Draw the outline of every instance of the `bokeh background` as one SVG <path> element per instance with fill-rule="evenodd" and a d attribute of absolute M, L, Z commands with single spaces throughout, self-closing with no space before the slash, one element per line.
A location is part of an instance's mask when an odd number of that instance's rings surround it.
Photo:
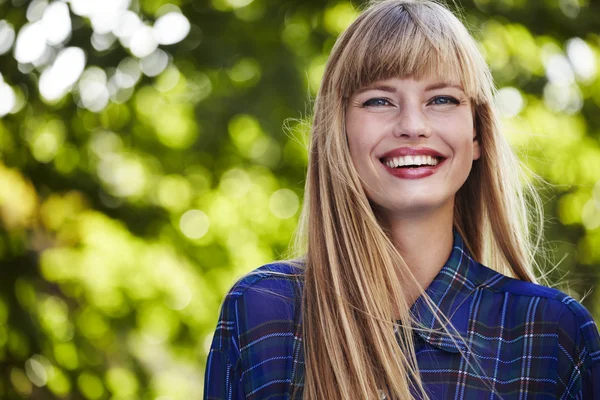
<path fill-rule="evenodd" d="M 238 277 L 261 264 L 284 257 L 298 218 L 306 165 L 306 141 L 312 101 L 335 37 L 353 20 L 362 3 L 341 0 L 0 0 L 0 399 L 190 399 L 202 397 L 205 360 L 223 295 Z M 540 188 L 546 204 L 549 281 L 581 299 L 600 322 L 600 294 L 592 290 L 600 279 L 600 75 L 599 1 L 593 0 L 463 0 L 459 11 L 478 39 L 499 87 L 497 98 L 507 135 L 524 162 L 547 182 Z"/>

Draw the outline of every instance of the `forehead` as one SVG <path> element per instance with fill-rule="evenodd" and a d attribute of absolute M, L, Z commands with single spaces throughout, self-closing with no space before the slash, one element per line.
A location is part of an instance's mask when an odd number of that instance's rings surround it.
<path fill-rule="evenodd" d="M 392 93 L 403 88 L 410 88 L 425 91 L 430 91 L 439 89 L 450 88 L 462 91 L 464 92 L 464 88 L 460 80 L 453 78 L 449 78 L 441 76 L 432 76 L 423 78 L 405 77 L 394 77 L 375 81 L 364 85 L 356 90 L 354 96 L 370 90 L 379 90 Z"/>
<path fill-rule="evenodd" d="M 473 86 L 472 71 L 467 70 L 459 59 L 440 54 L 430 49 L 418 58 L 415 53 L 412 57 L 408 58 L 406 54 L 399 54 L 395 56 L 374 54 L 370 57 L 364 58 L 362 63 L 349 66 L 345 69 L 349 76 L 349 85 L 344 89 L 346 95 L 351 95 L 364 88 L 371 86 L 376 83 L 392 79 L 412 80 L 432 84 L 442 82 L 459 87 L 469 96 L 474 96 L 477 89 Z"/>
<path fill-rule="evenodd" d="M 349 97 L 358 90 L 375 82 L 395 77 L 419 79 L 429 78 L 441 81 L 457 83 L 461 85 L 466 95 L 478 99 L 488 79 L 485 70 L 485 64 L 478 51 L 476 44 L 463 25 L 447 9 L 432 2 L 407 2 L 400 5 L 390 1 L 373 8 L 371 12 L 364 13 L 353 23 L 340 43 L 339 52 L 333 59 L 332 68 L 335 72 L 332 88 L 343 97 Z"/>

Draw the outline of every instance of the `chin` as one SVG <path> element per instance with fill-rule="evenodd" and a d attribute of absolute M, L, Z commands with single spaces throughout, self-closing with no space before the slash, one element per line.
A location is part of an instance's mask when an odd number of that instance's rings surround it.
<path fill-rule="evenodd" d="M 428 214 L 449 213 L 453 213 L 454 203 L 454 197 L 441 196 L 437 196 L 429 194 L 422 194 L 424 195 L 405 197 L 401 201 L 393 202 L 389 201 L 389 198 L 383 201 L 370 200 L 373 205 L 378 204 L 377 208 L 382 211 L 385 215 L 398 217 L 400 218 L 414 216 L 424 216 Z"/>

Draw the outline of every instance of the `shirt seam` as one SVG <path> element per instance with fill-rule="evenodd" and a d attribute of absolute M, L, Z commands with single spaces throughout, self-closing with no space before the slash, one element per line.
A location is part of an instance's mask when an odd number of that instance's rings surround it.
<path fill-rule="evenodd" d="M 293 274 L 286 276 L 282 273 L 277 273 L 273 274 L 274 271 L 267 270 L 257 273 L 251 272 L 245 275 L 238 280 L 226 296 L 236 302 L 246 291 L 262 281 L 266 279 L 279 279 L 288 281 L 292 283 L 297 283 L 296 277 L 301 274 Z M 288 264 L 276 263 L 265 264 L 263 267 L 281 265 L 286 265 Z M 255 278 L 248 282 L 244 281 L 249 278 Z"/>
<path fill-rule="evenodd" d="M 570 303 L 563 303 L 565 306 L 565 310 L 561 314 L 559 321 L 561 320 L 564 315 L 568 312 L 572 314 L 577 322 L 577 331 L 581 338 L 581 343 L 579 355 L 580 353 L 585 350 L 585 355 L 583 360 L 581 360 L 581 364 L 580 371 L 587 370 L 593 368 L 596 364 L 600 364 L 600 360 L 594 360 L 590 353 L 590 347 L 588 344 L 588 338 L 582 328 L 584 321 L 582 321 L 578 312 L 572 308 Z M 560 324 L 557 324 L 557 333 L 560 328 Z M 569 298 L 575 301 L 577 301 L 568 295 L 566 298 Z M 576 303 L 580 304 L 579 302 Z"/>
<path fill-rule="evenodd" d="M 227 365 L 235 370 L 240 370 L 241 372 L 241 354 L 239 354 L 238 358 L 235 363 L 236 364 L 232 363 L 229 354 L 221 347 L 214 347 L 209 350 L 209 355 L 212 353 L 219 353 L 221 354 L 225 357 L 227 361 Z M 242 374 L 240 373 L 240 377 L 238 381 L 242 382 Z"/>
<path fill-rule="evenodd" d="M 582 377 L 584 372 L 587 368 L 585 360 L 581 360 L 579 356 L 580 356 L 581 352 L 576 347 L 576 352 L 573 354 L 577 356 L 577 360 L 573 360 L 573 368 L 575 368 L 579 371 L 578 375 L 572 374 L 568 381 L 565 383 L 565 387 L 566 391 L 562 394 L 561 399 L 565 398 L 565 395 L 572 396 L 571 389 L 573 385 L 573 381 L 577 376 Z M 557 338 L 557 348 L 559 348 L 558 338 L 560 337 L 561 323 L 560 323 L 567 312 L 571 312 L 575 317 L 578 323 L 577 330 L 583 341 L 582 349 L 587 348 L 583 334 L 581 331 L 581 325 L 579 319 L 577 315 L 567 304 L 563 303 L 565 306 L 563 310 L 557 320 L 556 332 Z M 557 383 L 560 378 L 557 370 L 556 379 Z M 585 351 L 585 357 L 588 358 L 589 352 Z"/>
<path fill-rule="evenodd" d="M 560 291 L 552 295 L 516 293 L 510 290 L 505 289 L 501 287 L 496 287 L 494 283 L 494 285 L 489 285 L 484 282 L 479 287 L 478 285 L 477 289 L 489 289 L 490 292 L 499 293 L 507 293 L 513 296 L 528 298 L 534 298 L 545 299 L 550 300 L 562 305 L 566 306 L 571 310 L 569 304 L 564 303 L 564 299 L 571 299 L 577 301 L 576 299 Z M 509 279 L 513 279 L 515 278 L 505 277 Z M 520 282 L 528 282 L 524 281 L 518 280 Z M 501 275 L 503 274 L 497 273 Z"/>

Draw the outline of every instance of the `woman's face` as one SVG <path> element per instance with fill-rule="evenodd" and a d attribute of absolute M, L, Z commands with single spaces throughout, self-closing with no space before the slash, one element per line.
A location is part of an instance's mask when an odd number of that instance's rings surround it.
<path fill-rule="evenodd" d="M 419 80 L 394 78 L 378 81 L 356 92 L 349 100 L 346 116 L 346 128 L 351 157 L 369 199 L 384 214 L 402 216 L 416 215 L 437 209 L 442 209 L 453 212 L 455 194 L 465 181 L 471 169 L 473 161 L 480 156 L 479 144 L 476 140 L 471 102 L 457 82 L 432 77 Z"/>

